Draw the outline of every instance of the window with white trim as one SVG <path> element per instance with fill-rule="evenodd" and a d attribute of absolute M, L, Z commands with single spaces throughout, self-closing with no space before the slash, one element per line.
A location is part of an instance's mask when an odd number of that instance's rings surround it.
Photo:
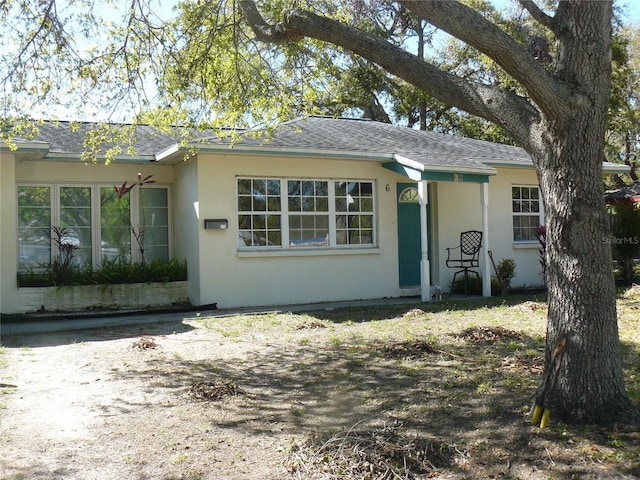
<path fill-rule="evenodd" d="M 117 258 L 138 261 L 142 259 L 133 231 L 140 232 L 146 261 L 157 259 L 169 261 L 169 220 L 168 187 L 159 186 L 136 188 L 121 197 L 115 192 L 113 185 L 86 184 L 80 185 L 61 184 L 35 185 L 17 185 L 18 201 L 18 237 L 19 271 L 35 270 L 49 266 L 53 257 L 59 254 L 52 236 L 52 227 L 60 227 L 64 233 L 61 241 L 74 245 L 73 263 L 100 265 L 104 259 L 113 260 Z"/>
<path fill-rule="evenodd" d="M 282 246 L 281 217 L 282 203 L 280 180 L 261 178 L 253 179 L 238 179 L 237 184 L 238 219 L 239 232 L 238 237 L 239 247 L 253 247 Z"/>
<path fill-rule="evenodd" d="M 52 186 L 18 186 L 18 239 L 19 269 L 23 270 L 36 268 L 42 265 L 48 265 L 51 261 L 51 234 Z"/>
<path fill-rule="evenodd" d="M 544 224 L 543 211 L 542 202 L 538 186 L 518 185 L 512 185 L 512 207 L 513 229 L 513 242 L 532 242 L 537 241 L 536 230 L 538 225 Z"/>
<path fill-rule="evenodd" d="M 359 246 L 371 247 L 375 245 L 374 181 L 353 180 L 242 178 L 237 178 L 238 239 L 239 249 L 260 248 L 271 248 L 290 249 L 328 247 Z"/>
<path fill-rule="evenodd" d="M 327 181 L 302 180 L 287 180 L 288 222 L 288 243 L 290 247 L 329 246 L 329 189 Z"/>
<path fill-rule="evenodd" d="M 338 245 L 373 245 L 374 241 L 373 217 L 373 182 L 335 181 L 335 188 L 336 221 L 337 229 L 336 235 Z"/>

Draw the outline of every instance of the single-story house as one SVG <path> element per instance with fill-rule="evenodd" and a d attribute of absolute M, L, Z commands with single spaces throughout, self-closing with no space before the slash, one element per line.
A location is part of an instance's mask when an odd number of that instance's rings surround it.
<path fill-rule="evenodd" d="M 459 246 L 461 232 L 475 230 L 483 232 L 480 266 L 483 296 L 490 295 L 491 262 L 487 251 L 492 250 L 495 261 L 510 257 L 517 264 L 513 287 L 542 285 L 535 228 L 545 220 L 534 167 L 527 153 L 521 148 L 358 119 L 307 117 L 281 124 L 270 136 L 260 138 L 244 133 L 233 143 L 200 136 L 184 147 L 175 135 L 153 134 L 150 127 L 139 126 L 134 154 L 125 150 L 110 163 L 82 163 L 83 140 L 93 124 L 42 123 L 35 139 L 14 139 L 14 147 L 0 146 L 0 313 L 9 314 L 29 311 L 37 307 L 16 284 L 17 272 L 50 262 L 56 247 L 51 240 L 51 226 L 68 226 L 68 241 L 77 246 L 76 257 L 92 265 L 119 256 L 140 259 L 130 227 L 145 222 L 146 258 L 185 259 L 188 266 L 187 297 L 193 306 L 217 304 L 219 308 L 278 305 L 422 295 L 423 300 L 431 299 L 437 285 L 446 293 L 456 270 L 446 266 L 447 248 Z M 154 180 L 131 190 L 124 223 L 116 221 L 123 203 L 114 202 L 114 186 L 135 182 L 140 175 Z M 605 164 L 605 173 L 624 173 L 626 166 Z"/>
<path fill-rule="evenodd" d="M 605 193 L 605 199 L 607 204 L 611 205 L 619 203 L 636 203 L 640 202 L 640 182 L 635 182 L 620 188 L 609 190 Z"/>

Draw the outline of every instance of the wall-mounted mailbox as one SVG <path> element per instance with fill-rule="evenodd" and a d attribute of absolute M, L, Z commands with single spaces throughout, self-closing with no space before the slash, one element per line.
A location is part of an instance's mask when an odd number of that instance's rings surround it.
<path fill-rule="evenodd" d="M 207 229 L 221 229 L 225 230 L 228 229 L 228 220 L 226 219 L 205 219 L 204 222 L 204 228 Z"/>

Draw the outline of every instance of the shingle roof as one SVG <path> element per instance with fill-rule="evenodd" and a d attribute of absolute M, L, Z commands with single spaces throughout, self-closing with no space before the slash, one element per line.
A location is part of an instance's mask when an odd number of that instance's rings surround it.
<path fill-rule="evenodd" d="M 492 170 L 485 162 L 496 161 L 531 163 L 529 155 L 521 148 L 462 137 L 419 130 L 363 119 L 356 119 L 321 117 L 306 117 L 284 123 L 275 129 L 272 137 L 266 141 L 246 135 L 237 145 L 242 146 L 262 146 L 266 149 L 271 148 L 333 152 L 350 152 L 390 158 L 395 155 L 401 155 L 429 167 L 467 168 Z"/>
<path fill-rule="evenodd" d="M 244 132 L 233 148 L 251 147 L 266 151 L 270 149 L 276 151 L 289 150 L 294 151 L 329 152 L 338 155 L 348 153 L 384 159 L 399 155 L 426 166 L 447 169 L 469 168 L 480 171 L 493 169 L 487 164 L 493 161 L 531 165 L 530 158 L 522 148 L 450 135 L 412 129 L 368 120 L 324 117 L 305 117 L 286 122 L 278 126 L 269 138 L 256 138 Z M 87 134 L 99 124 L 84 122 L 45 122 L 38 126 L 39 134 L 33 141 L 49 143 L 51 153 L 77 155 L 85 150 L 84 141 Z M 180 142 L 179 129 L 170 135 L 150 126 L 138 125 L 133 145 L 137 155 L 154 157 Z M 219 140 L 210 132 L 201 132 L 194 142 L 207 141 L 209 146 L 226 149 L 228 142 Z"/>
<path fill-rule="evenodd" d="M 456 172 L 471 170 L 481 174 L 493 174 L 497 166 L 511 166 L 533 168 L 531 159 L 523 148 L 462 137 L 419 130 L 362 119 L 319 117 L 305 117 L 286 122 L 278 126 L 269 138 L 256 138 L 248 132 L 240 132 L 240 140 L 232 146 L 237 150 L 243 147 L 265 153 L 331 154 L 344 157 L 356 155 L 383 161 L 387 159 L 402 163 L 406 159 L 408 163 L 421 165 L 421 170 Z M 38 126 L 39 134 L 36 138 L 27 140 L 13 138 L 16 143 L 49 145 L 49 153 L 52 157 L 80 155 L 85 149 L 84 142 L 87 133 L 98 127 L 98 123 L 82 122 L 44 122 Z M 137 125 L 135 131 L 134 145 L 137 160 L 161 160 L 170 158 L 176 162 L 183 158 L 179 146 L 185 132 L 185 128 L 175 128 L 174 132 L 168 133 L 147 125 Z M 228 140 L 219 140 L 212 131 L 194 131 L 190 140 L 206 149 L 226 149 L 230 146 Z M 606 173 L 623 173 L 629 170 L 627 166 L 604 162 L 604 168 Z"/>
<path fill-rule="evenodd" d="M 50 153 L 80 154 L 85 150 L 84 141 L 89 132 L 97 128 L 99 124 L 87 122 L 45 122 L 37 126 L 39 134 L 34 140 L 38 142 L 46 142 L 50 144 Z M 159 152 L 180 141 L 179 133 L 166 134 L 153 127 L 145 125 L 136 125 L 134 147 L 138 156 L 153 156 Z"/>
<path fill-rule="evenodd" d="M 636 202 L 640 201 L 640 182 L 634 182 L 633 184 L 614 190 L 610 190 L 605 193 L 605 198 L 608 203 L 612 203 L 628 201 L 631 202 Z"/>

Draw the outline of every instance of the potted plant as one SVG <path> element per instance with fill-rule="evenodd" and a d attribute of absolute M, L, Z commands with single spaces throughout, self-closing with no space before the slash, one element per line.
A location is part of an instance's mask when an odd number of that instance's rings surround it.
<path fill-rule="evenodd" d="M 501 289 L 501 296 L 506 297 L 512 280 L 515 274 L 516 265 L 514 259 L 503 259 L 497 264 L 496 269 L 496 276 L 500 285 Z"/>

